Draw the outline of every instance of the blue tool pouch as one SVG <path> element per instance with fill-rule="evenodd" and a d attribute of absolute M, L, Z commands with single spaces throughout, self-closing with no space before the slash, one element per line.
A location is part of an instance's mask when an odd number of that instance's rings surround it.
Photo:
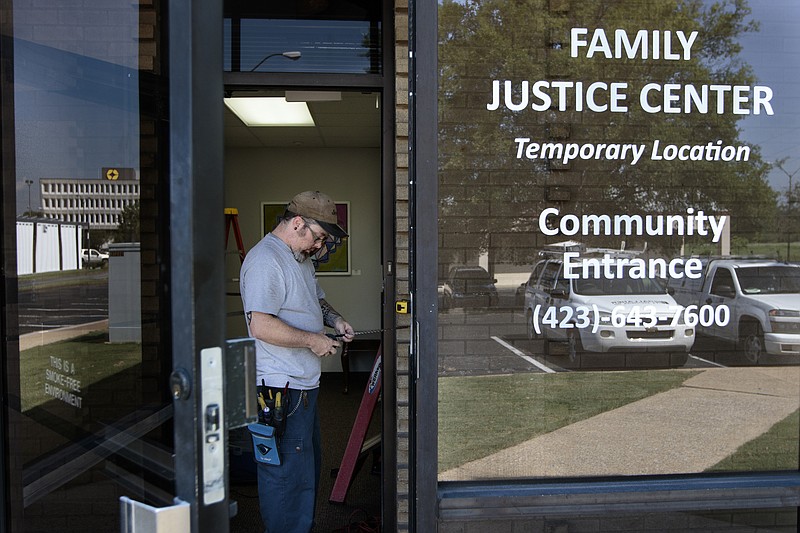
<path fill-rule="evenodd" d="M 247 426 L 252 438 L 254 450 L 254 457 L 257 462 L 273 465 L 279 465 L 281 464 L 278 446 L 275 436 L 275 428 L 271 426 L 259 423 L 252 423 Z"/>

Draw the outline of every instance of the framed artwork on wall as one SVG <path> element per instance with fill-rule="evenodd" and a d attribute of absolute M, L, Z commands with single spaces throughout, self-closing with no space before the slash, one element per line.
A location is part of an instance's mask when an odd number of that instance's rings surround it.
<path fill-rule="evenodd" d="M 317 275 L 322 276 L 351 275 L 351 268 L 349 238 L 329 240 L 312 259 L 316 269 Z M 262 202 L 262 236 L 271 231 L 282 217 L 289 200 L 282 202 Z M 335 202 L 337 210 L 338 224 L 349 233 L 350 202 Z"/>

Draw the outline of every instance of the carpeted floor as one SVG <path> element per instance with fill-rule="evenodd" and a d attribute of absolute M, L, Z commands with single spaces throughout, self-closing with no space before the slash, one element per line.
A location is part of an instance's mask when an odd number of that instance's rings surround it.
<path fill-rule="evenodd" d="M 317 504 L 315 533 L 329 533 L 346 526 L 351 521 L 360 521 L 370 517 L 379 517 L 381 508 L 379 464 L 374 464 L 372 453 L 367 457 L 355 474 L 343 504 L 330 503 L 329 499 L 335 479 L 331 474 L 331 470 L 339 468 L 361 401 L 369 373 L 350 373 L 349 394 L 343 394 L 344 377 L 342 373 L 327 373 L 322 376 L 319 401 L 323 442 L 322 473 Z M 240 455 L 234 434 L 231 440 L 231 490 L 230 499 L 237 502 L 238 511 L 236 516 L 231 519 L 230 533 L 264 533 L 258 506 L 257 490 L 252 455 Z M 380 401 L 375 408 L 366 439 L 380 434 L 382 405 Z"/>

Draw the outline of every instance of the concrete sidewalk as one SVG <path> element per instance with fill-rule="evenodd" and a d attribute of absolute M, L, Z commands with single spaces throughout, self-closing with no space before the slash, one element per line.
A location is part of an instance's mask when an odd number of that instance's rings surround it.
<path fill-rule="evenodd" d="M 20 346 L 20 352 L 35 347 L 72 339 L 94 331 L 104 331 L 108 330 L 108 319 L 104 319 L 99 321 L 57 328 L 24 334 L 19 336 Z"/>
<path fill-rule="evenodd" d="M 541 436 L 442 473 L 439 480 L 468 480 L 496 478 L 669 474 L 702 472 L 730 455 L 742 445 L 759 436 L 800 407 L 800 367 L 710 368 L 686 381 L 681 387 L 652 396 Z"/>

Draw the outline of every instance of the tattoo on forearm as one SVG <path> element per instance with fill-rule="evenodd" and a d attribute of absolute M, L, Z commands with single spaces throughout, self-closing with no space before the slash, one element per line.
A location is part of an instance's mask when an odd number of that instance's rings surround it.
<path fill-rule="evenodd" d="M 320 304 L 323 317 L 323 321 L 325 325 L 330 327 L 334 327 L 337 319 L 342 318 L 340 314 L 334 310 L 330 304 L 325 300 L 321 298 Z"/>

